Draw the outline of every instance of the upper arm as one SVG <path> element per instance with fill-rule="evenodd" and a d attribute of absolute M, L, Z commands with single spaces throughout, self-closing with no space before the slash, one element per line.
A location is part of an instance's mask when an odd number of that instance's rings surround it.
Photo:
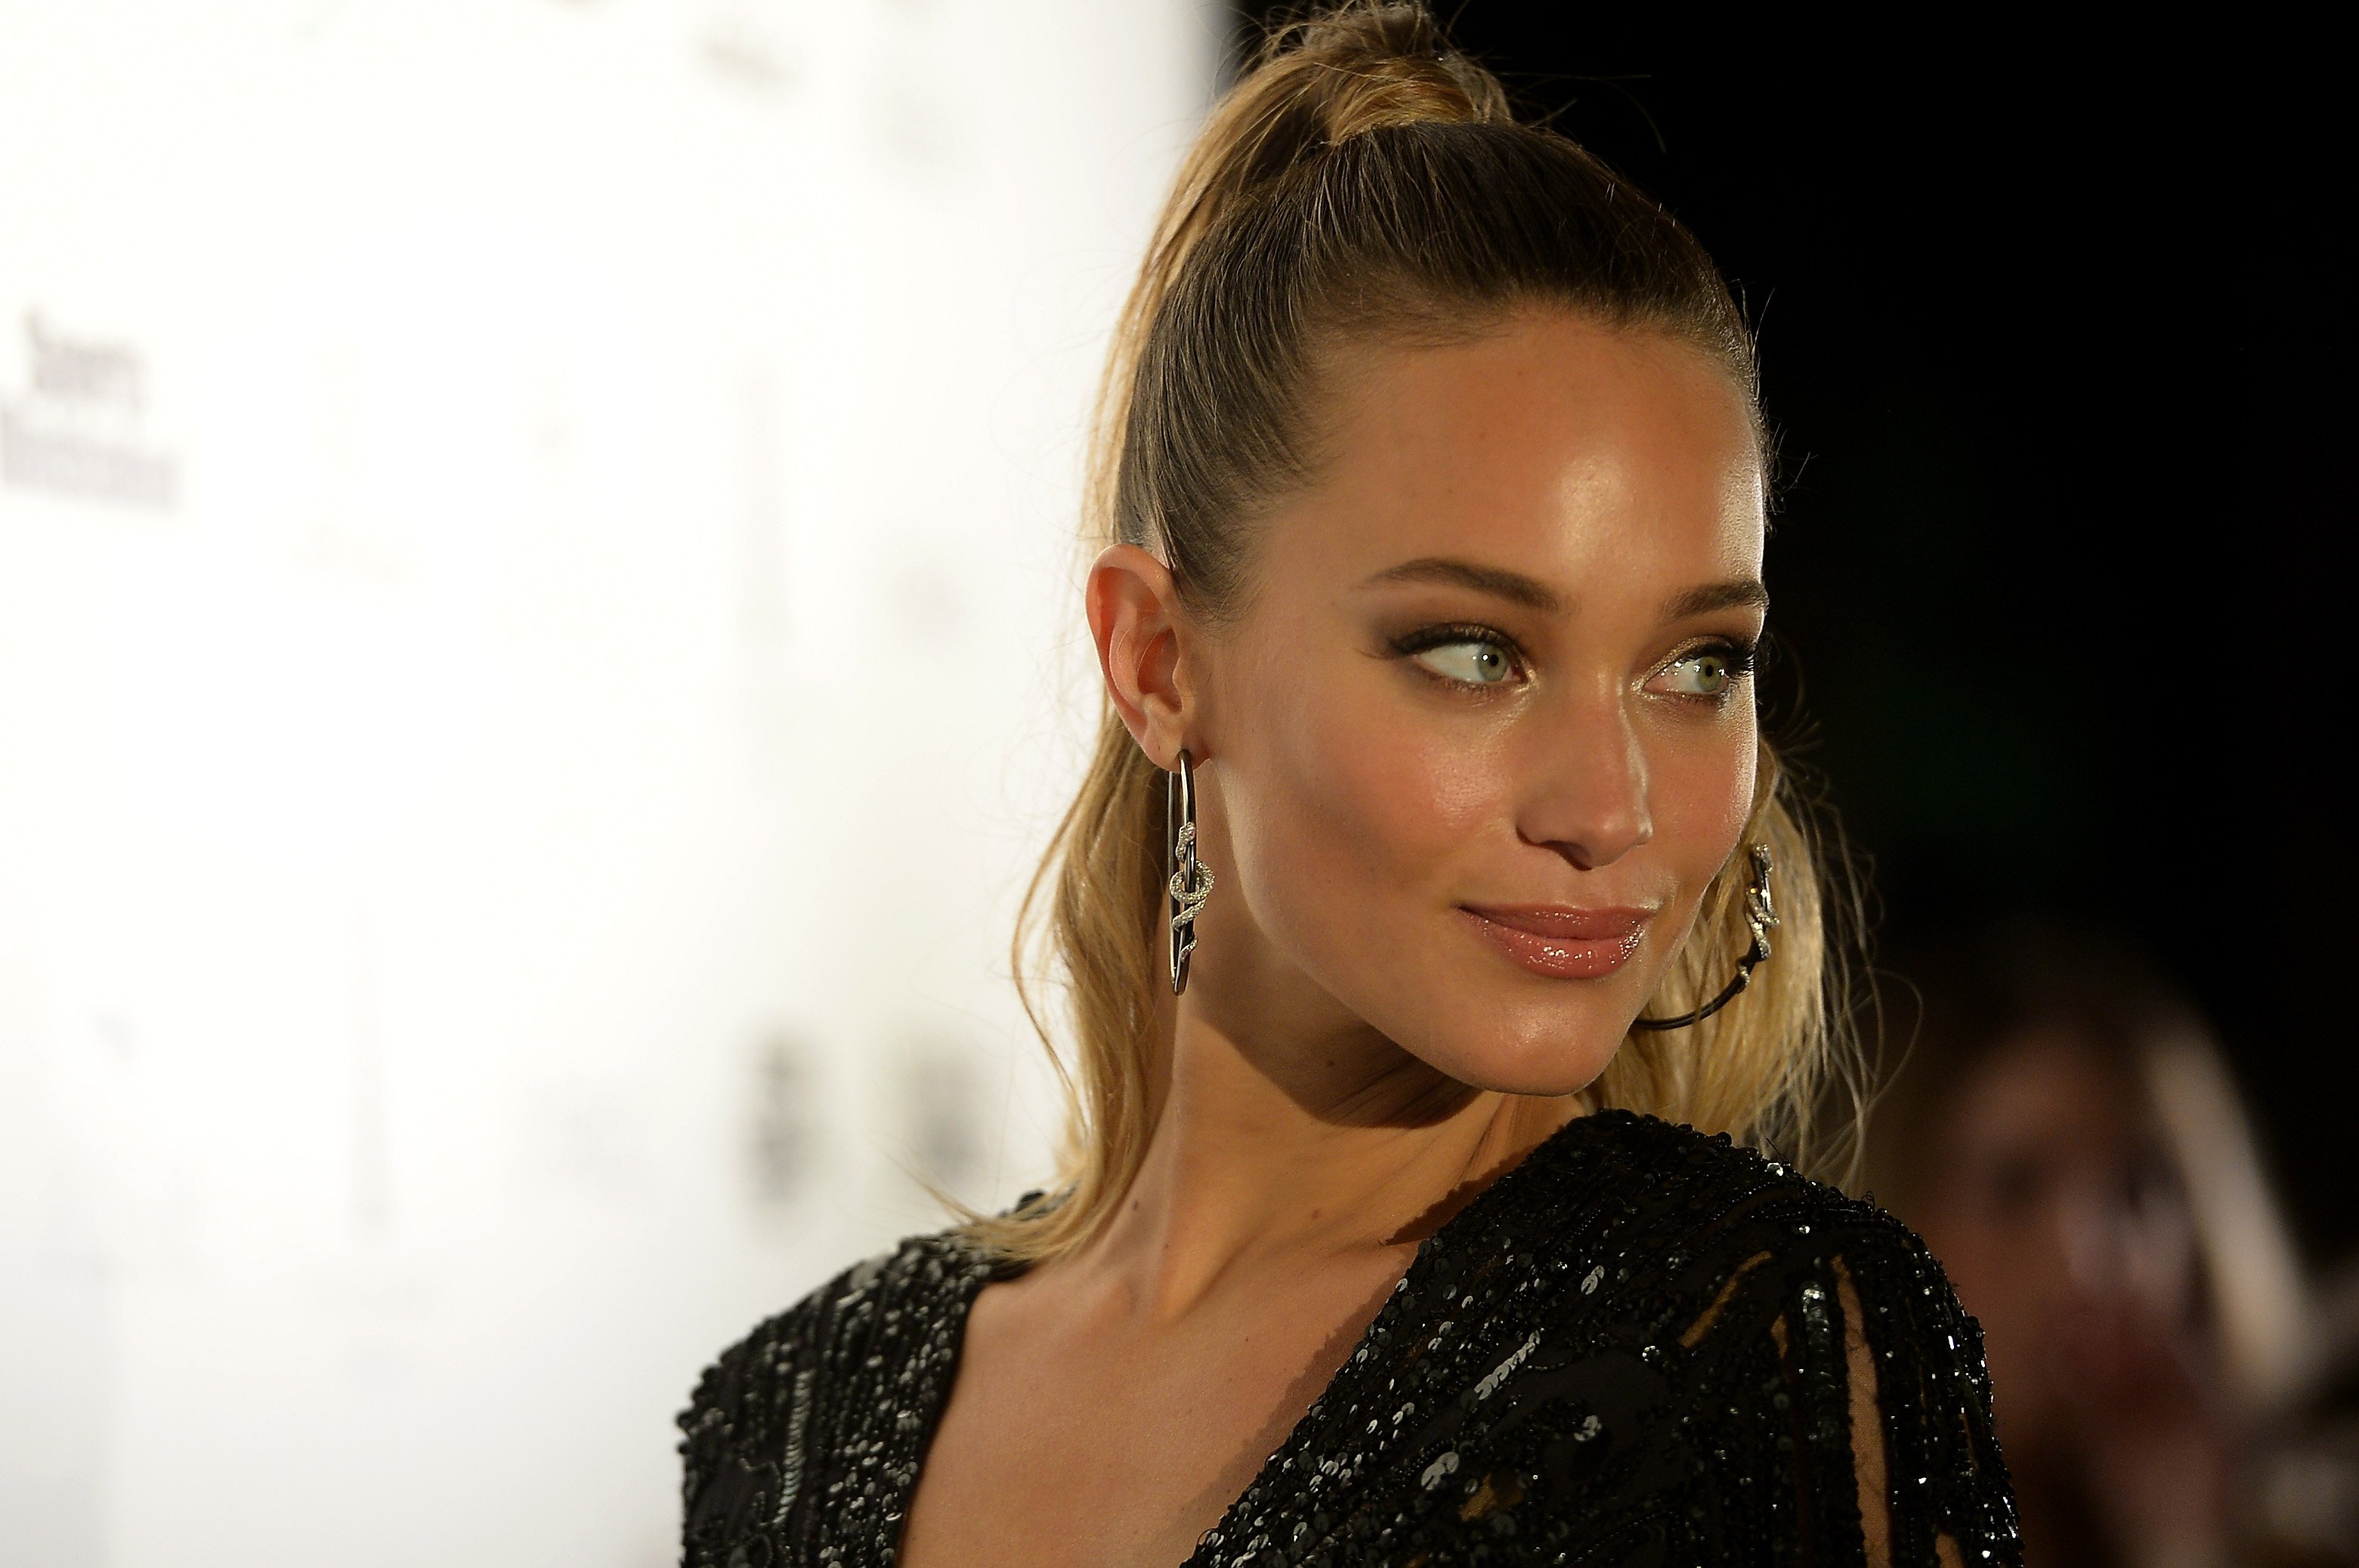
<path fill-rule="evenodd" d="M 1843 1342 L 1851 1445 L 1864 1559 L 1870 1568 L 1889 1568 L 1894 1562 L 1889 1464 L 1883 1427 L 1884 1410 L 1882 1385 L 1876 1370 L 1876 1356 L 1865 1332 L 1864 1309 L 1846 1260 L 1840 1255 L 1831 1261 L 1837 1283 L 1836 1297 L 1844 1323 Z M 1936 1530 L 1933 1544 L 1940 1568 L 1964 1568 L 1956 1537 L 1947 1530 Z"/>
<path fill-rule="evenodd" d="M 1841 1373 L 1863 1556 L 1871 1568 L 1922 1563 L 1962 1568 L 1971 1542 L 1975 1562 L 2019 1562 L 2011 1494 L 1992 1433 L 1989 1389 L 1982 1361 L 1979 1329 L 1959 1306 L 1946 1279 L 1921 1243 L 1886 1216 L 1860 1226 L 1827 1261 L 1834 1305 L 1841 1318 Z"/>
<path fill-rule="evenodd" d="M 1715 1302 L 1714 1337 L 1732 1336 L 1723 1355 L 1731 1367 L 1720 1406 L 1731 1426 L 1729 1454 L 1731 1506 L 1757 1510 L 1756 1526 L 1773 1541 L 1789 1541 L 1795 1561 L 1865 1563 L 1870 1568 L 1956 1568 L 2019 1563 L 2011 1497 L 1990 1430 L 1988 1390 L 1981 1367 L 1979 1335 L 1929 1255 L 1895 1223 L 1879 1216 L 1832 1236 L 1817 1225 L 1825 1251 L 1800 1257 L 1783 1252 L 1731 1273 L 1736 1300 Z"/>
<path fill-rule="evenodd" d="M 1882 1406 L 1874 1355 L 1865 1334 L 1861 1301 L 1845 1260 L 1839 1256 L 1832 1261 L 1837 1282 L 1837 1301 L 1844 1323 L 1843 1344 L 1850 1434 L 1864 1555 L 1870 1568 L 1886 1568 L 1891 1562 L 1891 1522 L 1888 1500 L 1888 1468 L 1882 1427 Z M 1947 1555 L 1954 1559 L 1954 1545 Z M 1950 1541 L 1946 1533 L 1937 1539 Z"/>

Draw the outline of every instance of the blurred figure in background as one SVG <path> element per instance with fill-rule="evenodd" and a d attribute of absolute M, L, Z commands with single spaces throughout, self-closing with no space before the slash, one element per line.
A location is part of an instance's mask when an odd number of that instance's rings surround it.
<path fill-rule="evenodd" d="M 1901 1063 L 1871 1121 L 1865 1174 L 1875 1196 L 1920 1232 L 1984 1327 L 2000 1435 L 2017 1487 L 2027 1563 L 2038 1568 L 2354 1562 L 2348 1471 L 2303 1437 L 2305 1404 L 2325 1365 L 2301 1269 L 2218 1048 L 2194 1009 L 2153 966 L 2107 937 L 2029 924 L 1931 949 L 1901 967 L 1886 1062 Z"/>

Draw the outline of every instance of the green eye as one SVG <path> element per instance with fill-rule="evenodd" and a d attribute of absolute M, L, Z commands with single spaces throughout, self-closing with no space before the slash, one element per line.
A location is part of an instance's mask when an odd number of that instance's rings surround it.
<path fill-rule="evenodd" d="M 1680 659 L 1666 668 L 1658 679 L 1658 688 L 1680 695 L 1716 697 L 1725 692 L 1735 678 L 1736 672 L 1728 658 L 1718 652 L 1700 652 Z"/>
<path fill-rule="evenodd" d="M 1498 644 L 1470 640 L 1440 644 L 1419 651 L 1412 656 L 1422 666 L 1439 676 L 1470 684 L 1486 685 L 1503 682 L 1513 675 L 1515 667 L 1509 653 Z"/>

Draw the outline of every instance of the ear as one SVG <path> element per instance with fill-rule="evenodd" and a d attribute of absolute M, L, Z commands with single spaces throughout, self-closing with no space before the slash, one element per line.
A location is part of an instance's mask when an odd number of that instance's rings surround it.
<path fill-rule="evenodd" d="M 1182 656 L 1186 620 L 1170 571 L 1149 551 L 1125 543 L 1107 548 L 1091 566 L 1085 588 L 1086 609 L 1109 697 L 1129 731 L 1150 759 L 1168 771 L 1177 768 L 1179 751 L 1190 743 L 1190 726 L 1196 716 L 1190 673 Z"/>

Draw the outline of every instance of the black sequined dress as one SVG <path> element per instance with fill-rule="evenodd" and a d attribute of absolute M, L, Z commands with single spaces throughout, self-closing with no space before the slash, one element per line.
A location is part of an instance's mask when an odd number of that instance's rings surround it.
<path fill-rule="evenodd" d="M 1606 1112 L 1569 1123 L 1426 1241 L 1342 1369 L 1188 1561 L 1187 1568 L 1291 1564 L 1862 1564 L 1862 1483 L 1854 1423 L 1879 1422 L 1891 1563 L 2020 1563 L 2011 1497 L 1994 1439 L 1978 1330 L 1920 1243 L 1890 1217 L 1719 1138 L 1627 1113 Z M 683 1412 L 687 1568 L 889 1565 L 928 1440 L 949 1394 L 967 1311 L 995 1265 L 953 1234 L 917 1237 L 842 1274 L 723 1355 Z M 1864 1337 L 1875 1388 L 1856 1376 L 1846 1337 Z"/>

